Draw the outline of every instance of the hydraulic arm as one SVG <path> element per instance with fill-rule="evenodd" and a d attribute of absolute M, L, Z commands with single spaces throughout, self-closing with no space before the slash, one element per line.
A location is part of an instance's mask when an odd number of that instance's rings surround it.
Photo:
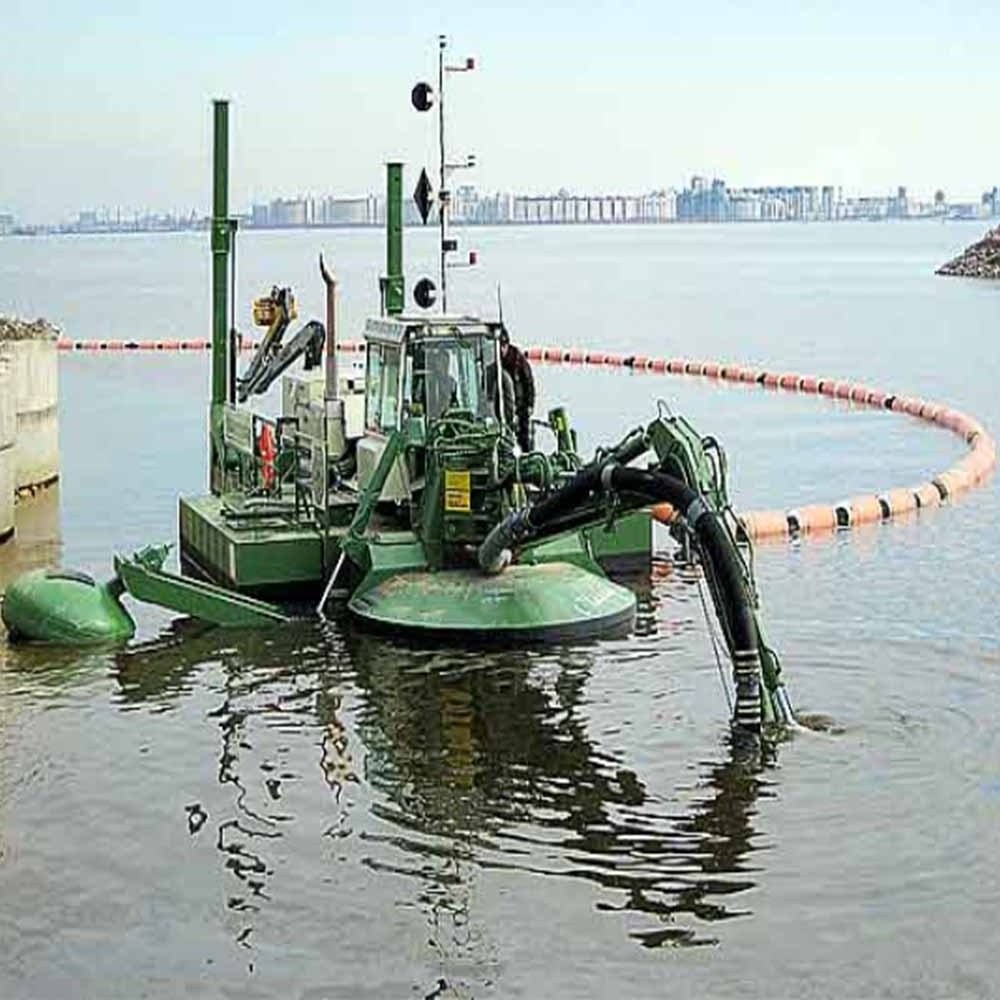
<path fill-rule="evenodd" d="M 653 503 L 668 503 L 675 511 L 674 529 L 681 532 L 703 568 L 731 658 L 736 695 L 733 722 L 738 729 L 756 733 L 767 723 L 792 724 L 791 705 L 781 680 L 778 657 L 766 642 L 758 619 L 759 601 L 753 578 L 752 563 L 739 549 L 725 483 L 725 460 L 721 449 L 712 439 L 701 439 L 683 419 L 662 414 L 644 430 L 638 429 L 609 451 L 599 451 L 594 460 L 537 502 L 512 512 L 492 530 L 478 550 L 479 566 L 488 573 L 500 572 L 513 558 L 513 553 L 523 544 L 606 521 L 615 514 Z M 652 450 L 657 460 L 644 469 L 629 465 Z"/>
<path fill-rule="evenodd" d="M 324 325 L 314 319 L 301 328 L 287 344 L 280 345 L 280 337 L 270 348 L 263 342 L 257 351 L 246 374 L 237 382 L 238 398 L 242 403 L 252 394 L 260 394 L 266 391 L 281 374 L 302 355 L 305 360 L 305 370 L 311 370 L 321 363 L 326 333 Z"/>
<path fill-rule="evenodd" d="M 292 289 L 274 286 L 270 294 L 254 301 L 253 312 L 255 325 L 268 327 L 243 376 L 236 380 L 238 401 L 245 402 L 250 395 L 263 393 L 298 357 L 304 355 L 306 371 L 320 364 L 326 334 L 324 325 L 314 320 L 303 326 L 287 344 L 283 344 L 283 338 L 291 322 L 298 314 Z"/>

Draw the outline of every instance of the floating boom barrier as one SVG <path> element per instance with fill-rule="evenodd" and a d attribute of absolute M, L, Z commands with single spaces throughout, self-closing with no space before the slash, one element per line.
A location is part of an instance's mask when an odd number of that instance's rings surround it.
<path fill-rule="evenodd" d="M 978 420 L 944 404 L 896 394 L 846 380 L 770 370 L 733 363 L 617 354 L 594 349 L 534 346 L 524 350 L 530 360 L 545 363 L 620 368 L 642 373 L 693 376 L 776 390 L 809 394 L 908 415 L 960 435 L 969 449 L 963 458 L 948 469 L 916 485 L 891 488 L 877 493 L 862 494 L 834 503 L 820 502 L 785 510 L 778 508 L 745 512 L 737 516 L 743 533 L 753 541 L 779 540 L 815 532 L 827 532 L 885 521 L 920 509 L 937 507 L 961 493 L 983 484 L 996 467 L 996 444 Z M 211 350 L 210 340 L 171 340 L 141 341 L 61 339 L 58 344 L 60 351 L 87 352 L 195 352 Z M 671 523 L 675 514 L 669 504 L 654 505 L 654 517 L 662 523 Z M 361 353 L 366 349 L 362 341 L 344 341 L 338 346 L 342 353 Z M 244 337 L 238 345 L 242 351 L 255 350 L 259 342 Z"/>

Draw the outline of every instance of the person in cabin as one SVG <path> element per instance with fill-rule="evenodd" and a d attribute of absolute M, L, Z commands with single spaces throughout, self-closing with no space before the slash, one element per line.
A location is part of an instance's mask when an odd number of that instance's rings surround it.
<path fill-rule="evenodd" d="M 444 347 L 429 347 L 426 352 L 426 412 L 429 420 L 436 420 L 447 410 L 457 404 L 457 382 L 450 373 L 450 362 L 448 350 Z"/>
<path fill-rule="evenodd" d="M 531 417 L 535 402 L 535 387 L 531 367 L 523 351 L 511 344 L 509 334 L 505 326 L 501 323 L 499 340 L 500 346 L 501 363 L 504 371 L 509 374 L 513 383 L 515 410 L 515 428 L 517 440 L 523 452 L 531 451 L 533 446 L 533 437 L 531 423 Z"/>

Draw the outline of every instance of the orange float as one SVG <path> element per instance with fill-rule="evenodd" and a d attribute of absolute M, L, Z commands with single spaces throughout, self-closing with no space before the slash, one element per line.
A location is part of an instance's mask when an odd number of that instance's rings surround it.
<path fill-rule="evenodd" d="M 902 488 L 897 488 L 879 496 L 879 500 L 882 505 L 884 517 L 889 518 L 917 510 L 918 504 L 917 499 L 912 489 Z"/>
<path fill-rule="evenodd" d="M 888 409 L 931 422 L 957 433 L 971 447 L 968 453 L 950 469 L 915 487 L 896 488 L 876 495 L 856 496 L 835 506 L 812 504 L 791 511 L 767 510 L 745 512 L 738 518 L 743 531 L 750 539 L 766 539 L 876 522 L 920 508 L 940 506 L 945 497 L 951 497 L 983 481 L 996 467 L 996 444 L 977 420 L 948 406 L 914 397 L 897 396 L 861 384 L 787 372 L 782 374 L 736 364 L 622 355 L 572 348 L 532 346 L 524 350 L 528 359 L 553 363 L 604 365 L 660 373 L 698 375 L 746 384 L 760 384 L 768 388 L 817 394 Z M 62 351 L 151 351 L 204 350 L 212 346 L 207 341 L 107 341 L 58 339 L 57 348 Z M 260 441 L 264 485 L 273 483 L 276 448 L 272 428 L 264 424 Z M 668 524 L 676 515 L 667 503 L 654 506 L 653 518 Z M 364 341 L 341 341 L 340 351 L 362 353 L 367 349 Z M 260 343 L 240 338 L 239 350 L 255 350 Z"/>
<path fill-rule="evenodd" d="M 790 536 L 790 528 L 787 514 L 779 510 L 762 510 L 748 512 L 739 516 L 738 520 L 748 538 L 752 540 L 771 539 Z"/>
<path fill-rule="evenodd" d="M 807 533 L 821 531 L 831 531 L 836 529 L 838 525 L 837 513 L 834 507 L 821 504 L 815 504 L 789 511 L 787 516 L 791 533 Z"/>
<path fill-rule="evenodd" d="M 874 495 L 860 495 L 838 504 L 835 508 L 838 527 L 851 527 L 862 524 L 877 523 L 884 519 L 884 513 L 882 505 L 878 497 Z"/>
<path fill-rule="evenodd" d="M 913 489 L 913 493 L 919 508 L 933 507 L 937 507 L 941 505 L 942 499 L 941 493 L 937 486 L 930 482 L 926 482 L 919 485 Z"/>

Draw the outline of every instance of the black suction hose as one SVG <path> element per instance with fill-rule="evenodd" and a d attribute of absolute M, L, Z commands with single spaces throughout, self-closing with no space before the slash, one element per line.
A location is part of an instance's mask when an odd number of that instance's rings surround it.
<path fill-rule="evenodd" d="M 507 563 L 510 547 L 526 539 L 536 539 L 565 531 L 574 512 L 598 493 L 611 490 L 636 507 L 648 502 L 667 502 L 680 514 L 697 538 L 712 583 L 711 592 L 730 647 L 736 683 L 736 724 L 746 730 L 759 731 L 761 724 L 760 662 L 758 630 L 741 560 L 719 514 L 710 508 L 697 492 L 680 479 L 663 472 L 624 467 L 612 459 L 604 465 L 591 465 L 536 505 L 511 514 L 495 527 L 479 549 L 480 564 L 486 571 L 497 571 Z"/>
<path fill-rule="evenodd" d="M 755 662 L 759 659 L 757 627 L 741 561 L 719 515 L 705 504 L 694 490 L 681 481 L 665 473 L 628 468 L 616 467 L 611 471 L 610 484 L 616 491 L 632 493 L 656 501 L 667 501 L 680 513 L 697 537 L 714 581 L 718 607 L 739 674 L 737 657 L 752 650 Z"/>

